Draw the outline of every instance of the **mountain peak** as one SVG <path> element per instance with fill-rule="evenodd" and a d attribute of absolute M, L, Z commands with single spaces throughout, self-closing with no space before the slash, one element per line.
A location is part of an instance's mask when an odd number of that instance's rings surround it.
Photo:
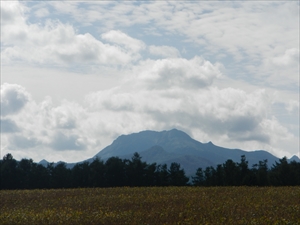
<path fill-rule="evenodd" d="M 146 130 L 141 132 L 124 135 L 119 136 L 113 143 L 102 150 L 94 156 L 104 160 L 114 156 L 122 158 L 131 157 L 136 152 L 141 153 L 144 161 L 150 160 L 151 162 L 168 163 L 173 161 L 188 164 L 185 162 L 192 158 L 198 161 L 200 165 L 193 164 L 193 170 L 198 169 L 195 167 L 212 166 L 216 166 L 217 164 L 224 163 L 228 158 L 236 162 L 240 161 L 241 155 L 245 155 L 250 164 L 254 164 L 261 160 L 267 159 L 269 164 L 272 165 L 278 158 L 265 151 L 255 151 L 249 152 L 238 149 L 228 149 L 214 145 L 211 141 L 205 144 L 193 139 L 186 133 L 177 129 L 170 129 L 172 130 L 156 131 Z M 294 157 L 292 159 L 298 159 Z"/>
<path fill-rule="evenodd" d="M 295 155 L 293 156 L 289 159 L 289 161 L 293 161 L 300 162 L 300 160 L 298 156 Z"/>
<path fill-rule="evenodd" d="M 48 161 L 44 159 L 40 161 L 39 164 L 49 163 L 48 162 Z"/>
<path fill-rule="evenodd" d="M 187 137 L 188 136 L 189 138 L 189 135 L 182 131 L 175 128 L 174 129 L 170 129 L 172 130 L 166 131 L 166 132 L 176 136 L 182 136 Z"/>
<path fill-rule="evenodd" d="M 182 131 L 175 129 L 171 129 L 173 130 L 155 131 L 147 130 L 136 133 L 126 135 L 122 135 L 117 138 L 113 143 L 102 150 L 95 156 L 97 156 L 104 159 L 113 156 L 120 156 L 134 153 L 135 152 L 139 152 L 144 151 L 154 146 L 159 145 L 157 146 L 167 147 L 166 150 L 169 150 L 177 145 L 181 145 L 192 140 L 191 137 Z M 168 143 L 168 146 L 165 144 Z"/>

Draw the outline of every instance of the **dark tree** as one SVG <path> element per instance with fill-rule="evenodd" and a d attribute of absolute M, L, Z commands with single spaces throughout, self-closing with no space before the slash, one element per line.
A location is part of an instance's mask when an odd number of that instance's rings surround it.
<path fill-rule="evenodd" d="M 145 169 L 146 178 L 145 181 L 145 186 L 156 186 L 157 184 L 158 174 L 157 167 L 156 163 L 151 163 L 153 164 L 147 164 L 146 168 Z"/>
<path fill-rule="evenodd" d="M 123 160 L 122 160 L 118 157 L 110 157 L 105 163 L 105 175 L 106 185 L 112 187 L 120 186 L 124 186 L 125 182 L 125 164 Z"/>
<path fill-rule="evenodd" d="M 18 163 L 19 177 L 19 188 L 24 189 L 31 189 L 34 185 L 35 180 L 33 176 L 33 174 L 34 164 L 32 159 L 23 159 Z"/>
<path fill-rule="evenodd" d="M 246 159 L 245 155 L 243 155 L 242 154 L 240 163 L 238 163 L 239 171 L 239 185 L 251 185 L 251 179 L 250 170 L 248 166 L 248 161 Z"/>
<path fill-rule="evenodd" d="M 264 161 L 259 161 L 259 163 L 258 164 L 254 164 L 253 167 L 252 171 L 254 172 L 255 177 L 255 181 L 256 185 L 261 186 L 268 186 L 270 182 L 269 181 L 269 171 L 267 163 L 267 160 L 262 160 Z"/>
<path fill-rule="evenodd" d="M 275 164 L 271 169 L 271 176 L 272 182 L 274 185 L 281 186 L 292 185 L 293 181 L 293 177 L 291 169 L 286 157 L 279 159 L 279 162 L 275 162 Z"/>
<path fill-rule="evenodd" d="M 185 170 L 180 168 L 180 164 L 178 163 L 173 162 L 170 166 L 168 173 L 169 171 L 169 184 L 172 186 L 182 186 L 187 185 L 187 183 L 189 180 L 189 178 L 185 176 Z"/>
<path fill-rule="evenodd" d="M 204 177 L 205 183 L 204 181 L 205 186 L 211 186 L 216 185 L 215 179 L 214 175 L 215 177 L 215 170 L 211 165 L 210 167 L 206 167 L 206 169 L 204 171 Z"/>
<path fill-rule="evenodd" d="M 192 177 L 192 184 L 196 186 L 200 186 L 204 185 L 204 176 L 202 168 L 198 168 L 196 172 L 196 176 Z"/>
<path fill-rule="evenodd" d="M 32 180 L 31 186 L 33 189 L 37 189 L 48 188 L 50 187 L 50 183 L 49 182 L 51 178 L 50 177 L 49 170 L 48 172 L 47 168 L 42 165 L 34 163 L 33 165 L 32 172 L 32 176 L 33 182 Z"/>
<path fill-rule="evenodd" d="M 145 186 L 146 182 L 146 171 L 147 165 L 144 161 L 143 163 L 140 156 L 136 151 L 133 156 L 131 160 L 126 160 L 126 168 L 125 166 L 126 172 L 127 184 L 130 186 Z"/>
<path fill-rule="evenodd" d="M 238 168 L 237 163 L 233 162 L 233 160 L 229 159 L 223 165 L 225 175 L 224 184 L 226 186 L 235 186 L 239 184 L 238 178 L 239 172 Z"/>
<path fill-rule="evenodd" d="M 55 167 L 53 164 L 53 163 L 48 164 L 48 166 L 47 168 L 49 172 L 50 176 L 50 187 L 53 188 L 67 188 L 71 186 L 70 177 L 71 177 L 71 173 L 70 169 L 67 169 L 65 163 L 61 162 L 62 163 L 58 163 Z"/>
<path fill-rule="evenodd" d="M 96 158 L 90 165 L 90 174 L 89 179 L 90 177 L 90 183 L 92 187 L 104 187 L 105 185 L 105 165 L 103 161 L 98 158 Z"/>
<path fill-rule="evenodd" d="M 213 185 L 222 186 L 225 184 L 225 178 L 226 180 L 225 171 L 223 165 L 219 164 L 218 164 L 216 169 L 213 173 L 214 178 L 213 179 Z"/>
<path fill-rule="evenodd" d="M 3 160 L 1 164 L 1 172 L 0 170 L 1 178 L 1 189 L 15 189 L 19 188 L 19 178 L 18 167 L 17 169 L 18 164 L 17 162 L 9 152 L 8 154 L 3 157 Z"/>
<path fill-rule="evenodd" d="M 73 168 L 72 167 L 71 174 L 72 186 L 75 187 L 82 187 L 82 188 L 91 186 L 90 185 L 90 178 L 89 180 L 90 172 L 90 167 L 89 162 L 84 162 L 76 164 Z"/>
<path fill-rule="evenodd" d="M 296 161 L 293 161 L 289 163 L 291 177 L 291 181 L 290 185 L 300 185 L 300 162 L 297 163 Z"/>
<path fill-rule="evenodd" d="M 168 186 L 169 184 L 169 179 L 170 179 L 169 177 L 170 175 L 168 171 L 167 166 L 168 165 L 164 164 L 162 165 L 158 165 L 157 168 L 157 186 Z"/>

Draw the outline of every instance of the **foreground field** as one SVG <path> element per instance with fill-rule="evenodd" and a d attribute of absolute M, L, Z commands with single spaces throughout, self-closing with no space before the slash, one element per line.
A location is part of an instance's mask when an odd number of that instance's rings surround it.
<path fill-rule="evenodd" d="M 70 189 L 48 190 L 34 190 L 0 191 L 0 224 L 123 224 L 217 224 L 300 224 L 300 187 L 266 187 L 262 188 L 252 187 L 215 187 L 211 188 L 197 187 L 168 187 L 160 188 L 155 187 L 151 188 L 117 188 L 95 189 Z"/>

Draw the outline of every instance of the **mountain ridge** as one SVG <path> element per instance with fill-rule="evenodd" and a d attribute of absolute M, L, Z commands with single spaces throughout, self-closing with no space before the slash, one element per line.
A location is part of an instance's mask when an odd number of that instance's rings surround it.
<path fill-rule="evenodd" d="M 245 155 L 250 167 L 260 161 L 267 159 L 270 168 L 279 158 L 264 150 L 247 151 L 239 149 L 231 149 L 218 146 L 213 144 L 211 141 L 207 143 L 202 143 L 192 138 L 184 132 L 176 129 L 173 129 L 168 131 L 154 131 L 148 130 L 126 135 L 119 136 L 113 143 L 97 153 L 94 157 L 100 158 L 104 160 L 110 157 L 115 156 L 125 159 L 125 158 L 130 159 L 134 152 L 138 152 L 142 158 L 142 160 L 148 163 L 169 164 L 172 162 L 180 163 L 187 173 L 195 172 L 197 168 L 202 167 L 203 169 L 210 165 L 214 167 L 218 164 L 223 164 L 226 160 L 231 159 L 235 162 L 239 162 L 242 155 Z M 295 156 L 294 159 L 298 159 Z"/>
<path fill-rule="evenodd" d="M 184 132 L 176 129 L 159 131 L 146 130 L 125 135 L 121 135 L 115 139 L 112 143 L 101 150 L 93 157 L 77 163 L 82 163 L 86 161 L 91 162 L 96 158 L 99 158 L 104 161 L 111 157 L 118 157 L 124 159 L 131 159 L 134 153 L 138 152 L 142 158 L 142 160 L 148 163 L 166 164 L 169 165 L 173 162 L 179 163 L 185 170 L 188 175 L 192 175 L 200 167 L 204 169 L 209 166 L 215 167 L 219 164 L 223 164 L 226 160 L 230 159 L 235 162 L 239 162 L 242 155 L 244 155 L 249 163 L 249 167 L 266 159 L 268 160 L 268 166 L 270 167 L 281 159 L 264 150 L 247 151 L 239 149 L 231 149 L 218 146 L 211 142 L 203 143 L 192 138 Z M 300 163 L 300 159 L 295 155 L 287 160 L 291 161 L 294 160 Z M 67 163 L 67 168 L 72 168 L 76 163 Z M 49 163 L 45 160 L 41 160 L 40 164 L 46 165 Z"/>

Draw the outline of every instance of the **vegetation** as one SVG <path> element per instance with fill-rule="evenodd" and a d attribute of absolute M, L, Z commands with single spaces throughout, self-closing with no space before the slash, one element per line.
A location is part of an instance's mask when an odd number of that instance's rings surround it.
<path fill-rule="evenodd" d="M 36 190 L 0 190 L 1 205 L 0 224 L 98 224 L 169 224 L 287 224 L 300 224 L 299 211 L 300 187 L 146 187 L 136 188 L 125 187 L 113 188 L 60 189 Z"/>
<path fill-rule="evenodd" d="M 285 157 L 281 159 L 277 162 L 269 169 L 267 164 L 267 160 L 261 161 L 260 160 L 258 164 L 254 164 L 250 170 L 248 163 L 245 156 L 241 156 L 241 161 L 238 163 L 228 160 L 223 164 L 219 164 L 216 168 L 212 167 L 208 167 L 203 171 L 201 167 L 196 171 L 196 175 L 192 177 L 192 181 L 194 185 L 203 186 L 245 186 L 243 185 L 252 186 L 289 186 L 300 185 L 300 162 L 293 161 L 289 163 Z"/>
<path fill-rule="evenodd" d="M 96 158 L 92 163 L 86 162 L 76 164 L 72 169 L 67 168 L 65 163 L 60 163 L 55 166 L 52 162 L 46 167 L 35 163 L 30 159 L 23 159 L 20 161 L 16 161 L 11 154 L 7 154 L 0 162 L 1 175 L 0 178 L 0 189 L 30 189 L 53 188 L 76 188 L 99 187 L 113 187 L 128 186 L 132 187 L 153 186 L 184 186 L 188 185 L 205 186 L 274 186 L 287 186 L 300 185 L 300 164 L 294 161 L 288 162 L 286 158 L 281 159 L 269 168 L 266 160 L 261 161 L 249 168 L 248 163 L 245 156 L 241 156 L 241 161 L 238 163 L 228 160 L 223 164 L 217 165 L 216 168 L 212 167 L 208 167 L 204 170 L 200 167 L 190 181 L 178 163 L 171 163 L 168 167 L 165 163 L 164 165 L 150 164 L 143 162 L 138 153 L 135 153 L 131 160 L 112 157 L 105 161 Z"/>

